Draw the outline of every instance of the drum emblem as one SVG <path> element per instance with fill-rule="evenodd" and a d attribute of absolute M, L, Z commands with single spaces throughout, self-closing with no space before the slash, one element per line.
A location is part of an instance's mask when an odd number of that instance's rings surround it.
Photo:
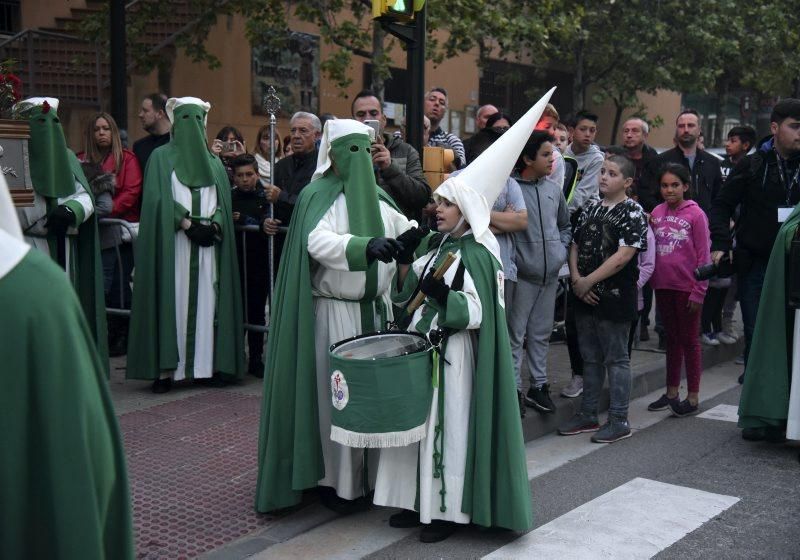
<path fill-rule="evenodd" d="M 337 370 L 332 373 L 331 378 L 332 403 L 335 408 L 340 411 L 345 408 L 349 400 L 349 392 L 346 380 L 342 372 Z"/>

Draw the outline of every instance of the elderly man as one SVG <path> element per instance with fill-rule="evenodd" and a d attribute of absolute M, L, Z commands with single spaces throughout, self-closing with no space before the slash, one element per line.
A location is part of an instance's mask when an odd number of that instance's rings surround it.
<path fill-rule="evenodd" d="M 419 219 L 422 209 L 427 203 L 431 192 L 424 175 L 419 155 L 413 147 L 399 138 L 383 132 L 386 125 L 386 118 L 381 100 L 371 90 L 363 90 L 356 95 L 351 106 L 352 115 L 358 122 L 379 121 L 380 131 L 371 147 L 372 160 L 378 185 L 389 194 L 407 217 L 411 219 Z"/>
<path fill-rule="evenodd" d="M 636 170 L 633 184 L 631 188 L 634 197 L 638 198 L 639 187 L 642 173 L 646 164 L 653 158 L 657 157 L 657 151 L 645 143 L 649 133 L 649 126 L 647 122 L 640 118 L 630 118 L 623 124 L 622 133 L 622 145 L 626 152 L 627 157 L 634 163 Z"/>
<path fill-rule="evenodd" d="M 698 142 L 701 131 L 700 127 L 699 114 L 694 109 L 685 109 L 676 118 L 676 147 L 653 158 L 646 164 L 640 179 L 639 202 L 646 212 L 650 212 L 655 206 L 663 201 L 658 184 L 658 172 L 663 165 L 670 162 L 681 164 L 690 169 L 692 190 L 692 197 L 708 216 L 712 203 L 720 190 L 722 183 L 720 161 L 700 148 Z"/>
<path fill-rule="evenodd" d="M 465 151 L 463 142 L 454 134 L 443 131 L 440 125 L 445 115 L 448 105 L 448 98 L 446 90 L 440 87 L 435 87 L 425 94 L 424 107 L 424 113 L 429 119 L 431 123 L 431 131 L 428 142 L 430 146 L 447 148 L 453 150 L 455 158 L 455 164 L 457 168 L 463 167 L 466 162 Z"/>
<path fill-rule="evenodd" d="M 30 127 L 30 171 L 34 189 L 34 206 L 17 209 L 18 217 L 27 243 L 48 255 L 63 268 L 77 293 L 104 364 L 108 364 L 108 349 L 102 267 L 94 201 L 84 173 L 74 153 L 67 148 L 64 133 L 57 114 L 59 99 L 39 97 L 20 101 L 16 107 L 19 114 L 28 120 Z"/>
<path fill-rule="evenodd" d="M 230 185 L 227 174 L 219 158 L 211 153 L 206 143 L 206 118 L 211 105 L 194 97 L 168 99 L 166 109 L 173 126 L 173 140 L 153 152 L 145 176 L 140 232 L 136 249 L 136 272 L 132 305 L 127 372 L 127 378 L 153 380 L 152 392 L 162 393 L 170 390 L 172 380 L 216 378 L 217 385 L 228 379 L 242 377 L 244 366 L 241 297 L 231 206 Z"/>
<path fill-rule="evenodd" d="M 468 138 L 463 140 L 465 154 L 470 154 L 474 153 L 474 155 L 469 157 L 477 157 L 477 153 L 485 149 L 484 145 L 480 150 L 476 150 L 476 147 L 471 145 L 474 143 L 478 133 L 486 127 L 486 124 L 489 117 L 499 112 L 495 106 L 488 104 L 480 107 L 478 109 L 475 116 L 475 130 L 473 135 Z"/>
<path fill-rule="evenodd" d="M 384 328 L 383 321 L 392 317 L 389 293 L 394 272 L 393 259 L 410 262 L 421 235 L 419 229 L 400 235 L 416 225 L 396 210 L 390 197 L 376 185 L 368 126 L 353 120 L 340 119 L 327 122 L 320 148 L 320 164 L 311 183 L 300 194 L 285 245 L 284 261 L 279 269 L 272 312 L 272 324 L 280 326 L 269 335 L 259 447 L 259 473 L 255 509 L 265 512 L 298 504 L 303 490 L 319 486 L 324 504 L 338 511 L 352 511 L 354 499 L 363 495 L 366 470 L 363 450 L 346 447 L 331 440 L 330 346 L 338 341 Z"/>

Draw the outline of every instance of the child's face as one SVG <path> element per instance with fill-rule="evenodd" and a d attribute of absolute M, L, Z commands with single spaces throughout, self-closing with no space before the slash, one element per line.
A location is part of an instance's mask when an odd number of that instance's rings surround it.
<path fill-rule="evenodd" d="M 544 142 L 540 147 L 534 160 L 531 160 L 526 157 L 525 162 L 535 177 L 543 177 L 552 173 L 554 160 L 553 147 L 552 143 L 548 142 Z"/>
<path fill-rule="evenodd" d="M 568 136 L 566 130 L 557 129 L 554 134 L 555 140 L 555 145 L 559 150 L 563 152 L 566 148 L 568 144 Z"/>
<path fill-rule="evenodd" d="M 248 166 L 237 167 L 234 172 L 234 183 L 236 187 L 245 192 L 253 191 L 256 188 L 258 180 L 258 175 L 253 166 L 248 165 Z"/>
<path fill-rule="evenodd" d="M 726 140 L 725 144 L 725 148 L 726 154 L 730 157 L 735 158 L 741 155 L 744 155 L 749 148 L 748 144 L 743 144 L 739 136 L 731 136 Z"/>
<path fill-rule="evenodd" d="M 662 197 L 671 207 L 679 204 L 684 200 L 684 194 L 688 191 L 689 185 L 682 182 L 680 178 L 671 173 L 668 172 L 663 174 L 660 180 L 660 190 Z"/>
<path fill-rule="evenodd" d="M 550 116 L 543 116 L 538 122 L 534 129 L 538 131 L 545 131 L 552 135 L 556 132 L 556 126 L 558 122 L 554 117 Z"/>
<path fill-rule="evenodd" d="M 619 167 L 616 163 L 607 160 L 603 162 L 600 174 L 599 185 L 599 190 L 606 198 L 612 198 L 621 194 L 625 193 L 628 186 L 632 183 L 632 179 L 626 179 L 622 173 Z"/>
<path fill-rule="evenodd" d="M 573 134 L 573 143 L 578 145 L 584 151 L 588 149 L 594 141 L 597 133 L 597 126 L 594 121 L 587 119 L 582 119 L 575 126 Z"/>
<path fill-rule="evenodd" d="M 457 205 L 442 197 L 438 202 L 436 209 L 436 216 L 437 230 L 440 232 L 452 232 L 457 226 L 462 214 Z"/>

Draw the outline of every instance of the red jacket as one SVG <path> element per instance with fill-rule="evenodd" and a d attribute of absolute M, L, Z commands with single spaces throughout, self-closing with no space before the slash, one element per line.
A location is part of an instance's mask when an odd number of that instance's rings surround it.
<path fill-rule="evenodd" d="M 141 169 L 137 159 L 133 152 L 127 149 L 123 149 L 122 165 L 119 172 L 115 174 L 116 182 L 116 189 L 113 198 L 113 208 L 109 217 L 120 219 L 135 223 L 139 223 L 143 177 Z M 115 163 L 112 154 L 109 154 L 101 164 L 103 171 L 114 174 Z M 85 155 L 82 151 L 77 156 L 80 161 L 85 161 Z"/>

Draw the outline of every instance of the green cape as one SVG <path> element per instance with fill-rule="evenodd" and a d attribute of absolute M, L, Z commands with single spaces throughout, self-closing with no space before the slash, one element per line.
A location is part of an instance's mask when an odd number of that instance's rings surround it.
<path fill-rule="evenodd" d="M 504 307 L 500 303 L 498 283 L 502 281 L 501 266 L 486 248 L 478 243 L 472 235 L 460 237 L 461 260 L 473 279 L 482 305 L 482 321 L 478 336 L 477 360 L 473 382 L 467 455 L 461 511 L 470 515 L 472 523 L 488 527 L 501 527 L 517 531 L 529 530 L 533 523 L 532 506 L 524 442 L 519 414 L 515 377 Z"/>
<path fill-rule="evenodd" d="M 763 284 L 754 333 L 749 354 L 739 407 L 739 420 L 739 428 L 784 427 L 788 415 L 794 310 L 787 310 L 786 261 L 791 242 L 800 221 L 800 205 L 798 205 L 780 229 L 774 243 Z"/>
<path fill-rule="evenodd" d="M 60 269 L 42 253 L 32 249 L 15 268 L 0 280 L 0 358 L 3 386 L 0 396 L 0 534 L 0 558 L 49 558 L 90 560 L 134 558 L 134 549 L 126 461 L 105 375 L 106 365 L 96 351 L 88 325 L 73 292 Z"/>
<path fill-rule="evenodd" d="M 310 271 L 310 258 L 307 251 L 309 235 L 345 188 L 342 178 L 331 172 L 304 187 L 298 197 L 281 258 L 272 305 L 270 324 L 275 326 L 268 337 L 267 358 L 259 440 L 259 469 L 255 505 L 257 511 L 264 512 L 295 505 L 300 502 L 302 490 L 315 487 L 324 474 L 317 402 L 317 381 L 314 336 L 315 320 Z M 363 253 L 368 237 L 352 239 L 347 252 L 352 247 Z M 374 185 L 379 198 L 396 208 L 393 200 Z M 368 269 L 377 269 L 377 263 L 373 263 Z"/>
<path fill-rule="evenodd" d="M 126 377 L 130 379 L 157 379 L 162 372 L 175 370 L 179 360 L 176 329 L 175 274 L 175 246 L 176 216 L 171 184 L 171 175 L 174 168 L 175 154 L 174 146 L 172 142 L 154 151 L 149 159 L 144 184 L 140 231 L 135 247 L 136 266 L 131 316 Z M 218 205 L 221 211 L 222 240 L 217 246 L 217 294 L 215 331 L 214 370 L 227 377 L 241 377 L 244 370 L 244 350 L 241 296 L 231 205 L 229 181 L 221 162 L 215 157 L 214 171 Z"/>

